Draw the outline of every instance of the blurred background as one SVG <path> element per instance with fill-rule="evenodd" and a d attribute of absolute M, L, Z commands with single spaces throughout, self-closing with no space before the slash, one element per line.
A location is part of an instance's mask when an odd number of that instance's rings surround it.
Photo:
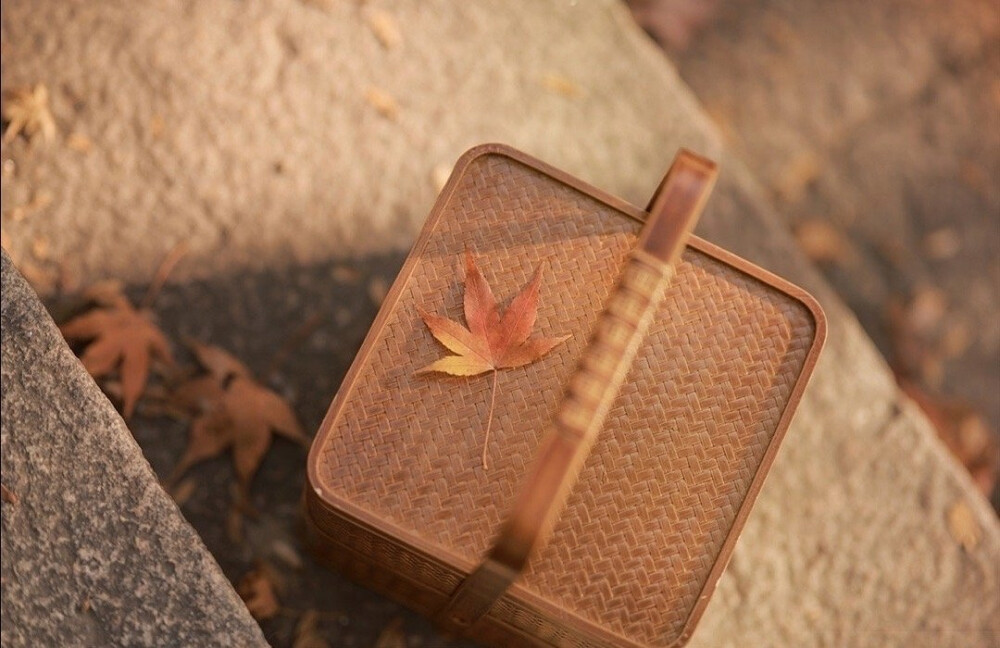
<path fill-rule="evenodd" d="M 771 210 L 854 313 L 887 361 L 900 388 L 924 410 L 939 437 L 994 507 L 1000 508 L 1000 68 L 1000 8 L 995 0 L 646 0 L 501 4 L 306 0 L 139 3 L 11 1 L 2 6 L 2 246 L 60 323 L 82 312 L 95 281 L 118 280 L 131 304 L 151 306 L 183 365 L 199 366 L 184 340 L 225 349 L 293 409 L 308 435 L 316 429 L 457 155 L 485 139 L 505 141 L 636 204 L 644 204 L 679 143 L 727 160 L 725 195 L 751 196 L 729 212 Z M 247 597 L 273 645 L 443 645 L 427 622 L 318 568 L 303 553 L 295 529 L 306 452 L 288 441 L 276 441 L 253 475 L 252 517 L 241 508 L 228 458 L 214 459 L 168 482 L 187 446 L 190 422 L 160 408 L 171 376 L 156 374 L 128 425 L 154 468 L 232 581 Z M 717 243 L 762 237 L 750 220 L 716 220 Z M 862 451 L 829 441 L 831 465 Z M 117 405 L 123 389 L 114 376 L 101 383 Z M 864 384 L 871 365 L 859 360 L 857 382 Z"/>
<path fill-rule="evenodd" d="M 799 2 L 776 0 L 629 0 L 635 19 L 664 49 L 727 140 L 770 191 L 776 209 L 794 231 L 798 243 L 846 301 L 890 363 L 902 388 L 925 410 L 943 440 L 974 477 L 981 490 L 999 507 L 997 426 L 1000 421 L 1000 45 L 996 40 L 997 4 L 974 2 Z"/>

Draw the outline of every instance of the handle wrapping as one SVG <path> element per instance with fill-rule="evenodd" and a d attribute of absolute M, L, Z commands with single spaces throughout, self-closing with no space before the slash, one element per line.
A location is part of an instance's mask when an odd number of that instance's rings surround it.
<path fill-rule="evenodd" d="M 682 150 L 654 197 L 650 215 L 597 324 L 540 445 L 538 453 L 494 545 L 484 562 L 459 586 L 437 618 L 447 628 L 460 631 L 476 622 L 518 577 L 532 554 L 547 540 L 647 332 L 664 293 L 674 275 L 677 261 L 709 194 L 716 174 L 714 163 Z"/>

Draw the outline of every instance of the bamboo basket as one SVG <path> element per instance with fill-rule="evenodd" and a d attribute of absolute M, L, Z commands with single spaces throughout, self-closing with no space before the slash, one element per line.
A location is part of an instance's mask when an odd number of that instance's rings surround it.
<path fill-rule="evenodd" d="M 326 564 L 438 621 L 445 630 L 496 646 L 680 646 L 689 639 L 731 554 L 818 357 L 827 325 L 818 303 L 801 289 L 688 233 L 712 186 L 714 164 L 682 151 L 646 210 L 634 207 L 509 147 L 485 144 L 466 153 L 455 167 L 328 412 L 310 452 L 304 505 L 309 546 Z M 419 308 L 463 322 L 463 258 L 471 252 L 502 307 L 543 267 L 535 334 L 572 336 L 532 365 L 499 371 L 485 467 L 481 459 L 493 376 L 455 377 L 414 373 L 446 352 L 423 324 Z"/>

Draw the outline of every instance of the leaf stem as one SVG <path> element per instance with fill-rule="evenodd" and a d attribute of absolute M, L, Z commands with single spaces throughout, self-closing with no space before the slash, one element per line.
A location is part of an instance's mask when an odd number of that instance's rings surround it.
<path fill-rule="evenodd" d="M 492 392 L 484 441 L 482 453 L 482 464 L 484 471 L 488 470 L 487 453 L 490 431 L 494 413 L 498 380 L 499 371 L 494 368 L 493 376 Z"/>
<path fill-rule="evenodd" d="M 183 257 L 187 253 L 188 245 L 186 241 L 182 241 L 177 244 L 169 251 L 161 262 L 155 273 L 154 277 L 140 305 L 140 309 L 151 308 L 153 303 L 176 265 Z"/>

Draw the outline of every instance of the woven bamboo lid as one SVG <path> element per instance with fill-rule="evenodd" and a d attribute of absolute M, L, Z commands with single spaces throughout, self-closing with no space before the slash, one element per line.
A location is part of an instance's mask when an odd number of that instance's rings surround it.
<path fill-rule="evenodd" d="M 313 512 L 335 511 L 418 553 L 429 564 L 408 577 L 430 583 L 446 597 L 486 553 L 596 319 L 640 228 L 643 212 L 506 147 L 491 145 L 474 149 L 460 161 L 383 306 L 318 434 L 308 463 Z M 525 575 L 489 613 L 514 627 L 537 626 L 557 617 L 587 635 L 623 645 L 669 646 L 688 637 L 720 575 L 805 385 L 825 335 L 824 317 L 815 301 L 799 289 L 704 241 L 692 239 L 648 336 L 548 544 L 531 562 Z M 462 258 L 468 248 L 500 301 L 506 303 L 543 265 L 536 333 L 543 336 L 573 335 L 568 341 L 532 365 L 500 372 L 486 471 L 480 460 L 493 376 L 446 377 L 413 373 L 443 354 L 418 315 L 418 307 L 462 321 Z M 401 571 L 409 563 L 381 557 Z"/>

